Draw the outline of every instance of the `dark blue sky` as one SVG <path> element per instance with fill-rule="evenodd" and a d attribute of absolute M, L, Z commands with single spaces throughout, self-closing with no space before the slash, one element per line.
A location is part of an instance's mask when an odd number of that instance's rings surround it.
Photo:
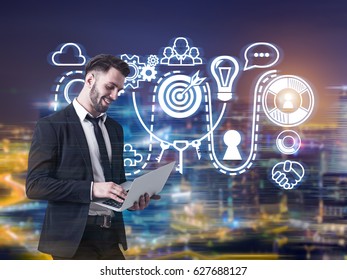
<path fill-rule="evenodd" d="M 191 1 L 187 0 L 163 1 L 141 1 L 137 0 L 127 1 L 104 0 L 98 1 L 11 1 L 0 9 L 1 66 L 0 93 L 0 123 L 33 123 L 39 115 L 33 103 L 48 100 L 54 80 L 62 72 L 47 64 L 47 55 L 56 49 L 59 44 L 67 42 L 82 43 L 90 57 L 99 53 L 111 53 L 116 54 L 127 53 L 145 55 L 154 53 L 166 45 L 172 38 L 180 36 L 189 37 L 195 45 L 203 49 L 206 58 L 224 54 L 241 57 L 242 49 L 248 44 L 259 41 L 267 41 L 278 45 L 283 52 L 282 62 L 275 68 L 285 72 L 303 76 L 313 84 L 318 94 L 321 103 L 329 99 L 329 91 L 325 87 L 347 83 L 347 73 L 345 65 L 345 58 L 347 47 L 347 4 L 344 0 L 286 1 L 271 0 L 257 1 Z"/>

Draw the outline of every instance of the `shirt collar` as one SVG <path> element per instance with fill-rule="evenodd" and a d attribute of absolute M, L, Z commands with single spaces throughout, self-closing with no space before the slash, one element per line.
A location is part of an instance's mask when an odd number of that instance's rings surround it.
<path fill-rule="evenodd" d="M 77 100 L 77 98 L 76 97 L 73 101 L 73 106 L 81 122 L 85 120 L 86 115 L 88 114 L 93 117 Z M 98 116 L 102 118 L 102 122 L 105 122 L 107 115 L 106 113 L 103 113 Z"/>

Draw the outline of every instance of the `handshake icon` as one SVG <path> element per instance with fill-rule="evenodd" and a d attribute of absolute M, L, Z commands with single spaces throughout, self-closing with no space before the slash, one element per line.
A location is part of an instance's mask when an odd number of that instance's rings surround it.
<path fill-rule="evenodd" d="M 287 161 L 277 163 L 273 168 L 272 171 L 272 180 L 280 187 L 286 190 L 292 189 L 299 183 L 300 183 L 304 176 L 305 172 L 303 166 L 299 163 L 294 161 L 286 160 Z"/>

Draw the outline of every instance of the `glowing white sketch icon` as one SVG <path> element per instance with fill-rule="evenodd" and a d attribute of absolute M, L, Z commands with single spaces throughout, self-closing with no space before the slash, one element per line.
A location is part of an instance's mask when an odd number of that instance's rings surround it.
<path fill-rule="evenodd" d="M 81 47 L 75 43 L 66 43 L 61 47 L 59 51 L 54 52 L 51 59 L 52 59 L 52 63 L 57 66 L 82 66 L 85 64 L 86 60 L 85 56 L 82 53 Z M 60 55 L 66 54 L 69 48 L 72 48 L 75 54 L 77 54 L 78 62 L 74 62 L 64 63 L 60 62 Z"/>
<path fill-rule="evenodd" d="M 84 71 L 78 70 L 74 70 L 66 73 L 58 79 L 58 83 L 55 87 L 55 91 L 54 102 L 52 102 L 52 106 L 54 111 L 57 111 L 58 108 L 61 100 L 60 101 L 58 97 L 63 91 L 63 95 L 67 103 L 71 103 L 73 99 L 77 96 L 84 83 Z"/>
<path fill-rule="evenodd" d="M 235 130 L 230 130 L 225 133 L 223 138 L 224 142 L 227 146 L 227 149 L 223 158 L 223 160 L 242 160 L 241 154 L 240 153 L 237 147 L 241 142 L 241 136 L 239 132 Z"/>
<path fill-rule="evenodd" d="M 142 162 L 143 158 L 143 156 L 139 153 L 138 153 L 136 149 L 135 150 L 131 144 L 125 144 L 123 150 L 125 155 L 124 158 L 124 166 L 136 166 L 137 164 L 138 163 Z"/>
<path fill-rule="evenodd" d="M 65 99 L 69 104 L 71 103 L 73 98 L 70 98 L 71 92 L 70 94 L 70 90 L 69 92 L 71 86 L 75 83 L 81 83 L 82 85 L 84 84 L 84 80 L 82 79 L 74 79 L 70 81 L 66 84 L 66 85 L 64 89 L 64 95 Z"/>
<path fill-rule="evenodd" d="M 156 79 L 157 71 L 156 71 L 154 66 L 146 65 L 142 67 L 141 74 L 142 79 L 147 81 L 149 82 L 155 79 Z"/>
<path fill-rule="evenodd" d="M 214 148 L 214 131 L 218 126 L 227 110 L 228 102 L 233 96 L 235 82 L 240 70 L 240 65 L 236 59 L 227 55 L 214 58 L 209 69 L 218 87 L 218 99 L 225 102 L 218 104 L 220 110 L 218 118 L 214 117 L 211 89 L 208 81 L 203 77 L 199 77 L 199 71 L 189 72 L 193 74 L 184 75 L 178 67 L 204 64 L 198 48 L 189 46 L 189 41 L 183 37 L 177 37 L 172 46 L 165 48 L 161 56 L 151 55 L 147 57 L 147 63 L 143 63 L 143 58 L 136 55 L 122 55 L 123 60 L 127 61 L 132 72 L 126 79 L 125 88 L 130 87 L 135 90 L 131 92 L 135 112 L 141 124 L 150 136 L 150 140 L 147 158 L 141 168 L 145 169 L 147 163 L 152 161 L 151 156 L 157 151 L 152 146 L 152 141 L 159 141 L 161 150 L 156 160 L 160 162 L 165 150 L 173 146 L 179 153 L 179 160 L 178 171 L 183 175 L 183 152 L 191 146 L 196 149 L 197 159 L 201 159 L 202 152 L 206 152 L 206 146 L 215 167 L 221 173 L 233 176 L 241 174 L 250 169 L 256 157 L 258 149 L 260 100 L 266 93 L 272 104 L 263 99 L 263 107 L 266 114 L 274 122 L 283 126 L 293 126 L 299 124 L 308 118 L 312 111 L 313 103 L 313 96 L 310 88 L 305 88 L 305 82 L 294 76 L 281 76 L 275 84 L 274 78 L 278 76 L 274 70 L 264 73 L 255 86 L 250 151 L 248 157 L 245 150 L 241 155 L 237 147 L 241 142 L 241 135 L 236 131 L 230 130 L 225 133 L 224 140 L 227 147 L 223 160 L 243 160 L 238 167 L 235 163 L 229 166 L 219 161 L 220 153 L 216 155 Z M 182 139 L 172 139 L 168 142 L 169 137 L 165 137 L 153 129 L 153 125 L 159 121 L 163 111 L 172 118 L 182 119 L 193 115 L 198 111 L 200 117 L 206 115 L 206 133 L 200 137 L 188 140 Z M 279 61 L 279 51 L 273 44 L 260 42 L 248 46 L 244 54 L 246 61 L 244 70 L 271 67 Z M 304 177 L 304 170 L 300 163 L 287 161 L 274 166 L 273 180 L 282 187 L 289 189 L 294 187 Z M 73 43 L 69 43 L 62 46 L 59 51 L 50 56 L 54 64 L 58 66 L 76 66 L 85 64 L 85 58 L 79 45 Z M 157 84 L 154 88 L 152 99 L 152 113 L 147 124 L 142 119 L 136 102 L 136 95 L 140 96 L 140 82 L 151 82 L 157 79 L 158 72 L 160 74 Z M 56 87 L 53 105 L 55 112 L 59 105 L 58 96 L 63 86 L 65 99 L 69 104 L 76 93 L 76 87 L 83 83 L 84 79 L 63 80 L 71 74 L 65 74 Z M 282 135 L 278 139 L 278 148 L 283 153 L 290 154 L 300 145 L 294 136 Z M 124 157 L 125 165 L 130 166 L 137 166 L 145 158 L 129 145 L 130 149 L 124 151 L 132 154 L 128 157 Z M 64 61 L 58 55 L 67 53 L 67 48 L 74 50 L 75 57 L 83 58 L 82 63 L 60 63 Z M 291 90 L 290 94 L 276 91 L 276 86 L 281 86 L 288 81 L 288 86 L 283 91 Z M 166 66 L 176 66 L 171 73 L 167 73 L 160 77 L 165 72 Z M 293 184 L 286 176 L 290 177 L 290 171 L 296 176 L 296 180 Z M 200 150 L 201 142 L 207 138 L 210 143 Z M 163 71 L 157 71 L 156 66 L 164 65 Z M 297 100 L 301 100 L 304 105 L 297 107 Z M 146 107 L 144 111 L 144 116 L 148 116 Z M 303 93 L 301 89 L 309 91 Z"/>
<path fill-rule="evenodd" d="M 123 54 L 119 57 L 127 63 L 130 69 L 130 74 L 126 77 L 125 81 L 124 88 L 128 88 L 130 87 L 134 89 L 138 88 L 139 87 L 139 83 L 140 81 L 144 81 L 141 74 L 142 72 L 143 67 L 145 67 L 145 63 L 140 62 L 140 57 L 136 55 L 133 55 Z"/>
<path fill-rule="evenodd" d="M 297 184 L 301 182 L 304 176 L 305 172 L 304 168 L 299 162 L 287 160 L 286 161 L 277 163 L 273 168 L 272 171 L 272 180 L 280 187 L 286 190 L 293 189 Z"/>
<path fill-rule="evenodd" d="M 163 56 L 160 61 L 161 64 L 171 66 L 191 66 L 198 65 L 204 63 L 200 57 L 200 53 L 198 47 L 191 47 L 186 37 L 176 37 L 172 45 L 165 48 L 163 52 Z"/>
<path fill-rule="evenodd" d="M 301 139 L 299 135 L 299 134 L 292 130 L 286 130 L 281 132 L 278 136 L 276 140 L 276 145 L 280 152 L 287 155 L 296 153 L 299 149 L 301 145 Z"/>
<path fill-rule="evenodd" d="M 232 94 L 233 84 L 239 72 L 239 65 L 236 59 L 230 56 L 219 56 L 212 61 L 210 68 L 212 74 L 217 83 L 217 88 L 218 92 L 217 96 L 219 100 L 223 101 L 227 101 L 232 99 Z"/>
<path fill-rule="evenodd" d="M 282 75 L 284 76 L 279 76 L 270 81 L 263 91 L 262 103 L 266 116 L 275 124 L 285 127 L 289 127 L 296 126 L 303 123 L 312 113 L 314 106 L 314 98 L 313 91 L 309 84 L 299 77 L 291 75 Z"/>
<path fill-rule="evenodd" d="M 259 43 L 254 43 L 247 47 L 247 48 L 244 53 L 245 62 L 244 71 L 249 70 L 253 68 L 266 68 L 270 67 L 274 65 L 278 62 L 280 56 L 279 51 L 274 45 L 266 42 L 257 42 Z M 264 64 L 252 64 L 254 58 L 264 58 Z M 259 52 L 255 50 L 257 48 L 268 49 L 268 51 L 261 51 Z"/>
<path fill-rule="evenodd" d="M 159 62 L 159 58 L 155 55 L 150 55 L 147 59 L 147 64 L 152 67 L 155 67 Z"/>
<path fill-rule="evenodd" d="M 161 107 L 165 113 L 172 117 L 177 118 L 185 118 L 190 116 L 194 114 L 200 106 L 202 99 L 202 90 L 200 86 L 202 82 L 207 78 L 204 77 L 200 78 L 198 70 L 193 76 L 189 76 L 181 74 L 177 74 L 160 79 L 161 83 L 158 88 L 158 100 Z"/>

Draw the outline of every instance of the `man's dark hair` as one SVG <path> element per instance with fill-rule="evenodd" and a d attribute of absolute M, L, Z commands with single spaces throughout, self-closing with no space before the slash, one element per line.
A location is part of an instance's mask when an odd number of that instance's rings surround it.
<path fill-rule="evenodd" d="M 85 66 L 85 75 L 86 75 L 91 71 L 95 70 L 96 71 L 106 72 L 112 67 L 113 67 L 118 70 L 126 77 L 129 75 L 130 71 L 128 64 L 124 61 L 119 58 L 109 54 L 100 54 L 96 56 L 92 58 L 91 58 Z"/>

